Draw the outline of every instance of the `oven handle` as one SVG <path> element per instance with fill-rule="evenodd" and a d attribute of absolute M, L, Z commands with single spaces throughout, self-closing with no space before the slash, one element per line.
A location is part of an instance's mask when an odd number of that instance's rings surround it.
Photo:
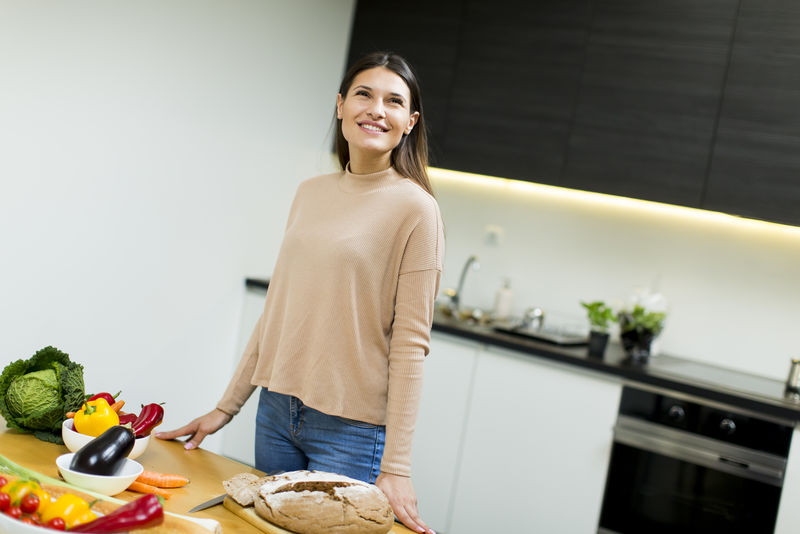
<path fill-rule="evenodd" d="M 614 442 L 623 444 L 646 451 L 667 456 L 742 477 L 781 487 L 785 470 L 786 460 L 774 455 L 732 445 L 649 422 L 619 414 L 614 430 Z"/>

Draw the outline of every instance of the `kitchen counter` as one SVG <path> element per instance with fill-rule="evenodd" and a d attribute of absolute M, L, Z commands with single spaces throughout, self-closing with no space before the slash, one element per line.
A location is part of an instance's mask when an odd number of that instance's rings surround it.
<path fill-rule="evenodd" d="M 564 363 L 585 369 L 616 376 L 628 382 L 670 390 L 711 400 L 736 408 L 779 419 L 796 426 L 800 421 L 800 402 L 784 397 L 784 382 L 707 364 L 666 354 L 652 356 L 647 364 L 635 364 L 629 362 L 620 343 L 610 342 L 603 358 L 590 357 L 586 346 L 561 346 L 496 331 L 491 327 L 460 321 L 437 312 L 434 317 L 433 330 L 491 345 L 526 353 L 531 356 Z"/>
<path fill-rule="evenodd" d="M 489 345 L 517 351 L 531 356 L 564 363 L 588 370 L 615 376 L 627 382 L 675 391 L 686 394 L 700 397 L 763 416 L 768 416 L 796 426 L 800 423 L 800 402 L 784 397 L 784 382 L 666 354 L 651 357 L 648 364 L 629 364 L 620 343 L 610 342 L 603 358 L 590 357 L 585 346 L 561 346 L 496 331 L 491 327 L 456 320 L 436 311 L 432 330 Z M 244 283 L 249 289 L 266 290 L 269 284 L 269 279 L 247 278 Z"/>
<path fill-rule="evenodd" d="M 165 510 L 178 514 L 187 515 L 189 509 L 223 493 L 222 481 L 238 473 L 247 472 L 258 474 L 262 473 L 241 463 L 202 449 L 186 451 L 182 442 L 175 441 L 169 442 L 151 438 L 148 448 L 137 460 L 147 470 L 182 474 L 190 478 L 190 483 L 182 488 L 169 490 L 172 496 L 165 502 Z M 69 452 L 65 446 L 41 441 L 30 435 L 7 429 L 5 421 L 0 417 L 0 451 L 13 462 L 51 477 L 61 478 L 54 460 L 60 455 Z M 193 517 L 214 519 L 220 523 L 224 533 L 249 534 L 264 534 L 260 530 L 241 519 L 222 506 L 218 505 L 192 514 Z M 138 498 L 142 494 L 126 491 L 114 497 L 128 501 Z M 391 532 L 397 534 L 413 532 L 396 523 Z"/>

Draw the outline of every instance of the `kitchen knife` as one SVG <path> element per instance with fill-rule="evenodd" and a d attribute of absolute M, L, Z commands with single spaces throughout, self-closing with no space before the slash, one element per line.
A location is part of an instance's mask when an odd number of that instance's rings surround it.
<path fill-rule="evenodd" d="M 227 494 L 228 493 L 224 493 L 220 495 L 202 503 L 194 507 L 187 512 L 192 513 L 206 509 L 222 503 Z"/>

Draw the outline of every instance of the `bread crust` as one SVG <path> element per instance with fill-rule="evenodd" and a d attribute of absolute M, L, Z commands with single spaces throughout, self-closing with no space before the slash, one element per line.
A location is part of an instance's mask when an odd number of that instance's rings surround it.
<path fill-rule="evenodd" d="M 256 484 L 260 485 L 252 501 L 258 515 L 269 522 L 300 534 L 385 534 L 392 529 L 394 516 L 387 498 L 379 488 L 371 484 L 337 474 L 314 471 L 294 471 L 259 479 L 237 476 L 223 483 L 227 492 L 229 487 L 241 497 L 241 487 L 251 488 Z M 236 500 L 236 495 L 227 493 Z"/>

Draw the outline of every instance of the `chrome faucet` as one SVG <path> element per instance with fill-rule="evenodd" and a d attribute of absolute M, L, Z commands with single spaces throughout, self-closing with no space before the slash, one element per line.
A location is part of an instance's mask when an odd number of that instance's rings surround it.
<path fill-rule="evenodd" d="M 457 315 L 460 309 L 460 302 L 466 275 L 469 270 L 470 266 L 472 266 L 473 270 L 479 270 L 480 266 L 477 255 L 470 255 L 464 265 L 461 272 L 458 285 L 456 290 L 450 289 L 445 290 L 445 294 L 450 298 L 449 308 L 453 314 Z"/>
<path fill-rule="evenodd" d="M 520 323 L 513 327 L 514 330 L 519 329 L 526 329 L 539 330 L 543 328 L 545 315 L 543 309 L 536 307 L 532 307 L 526 309 Z"/>

